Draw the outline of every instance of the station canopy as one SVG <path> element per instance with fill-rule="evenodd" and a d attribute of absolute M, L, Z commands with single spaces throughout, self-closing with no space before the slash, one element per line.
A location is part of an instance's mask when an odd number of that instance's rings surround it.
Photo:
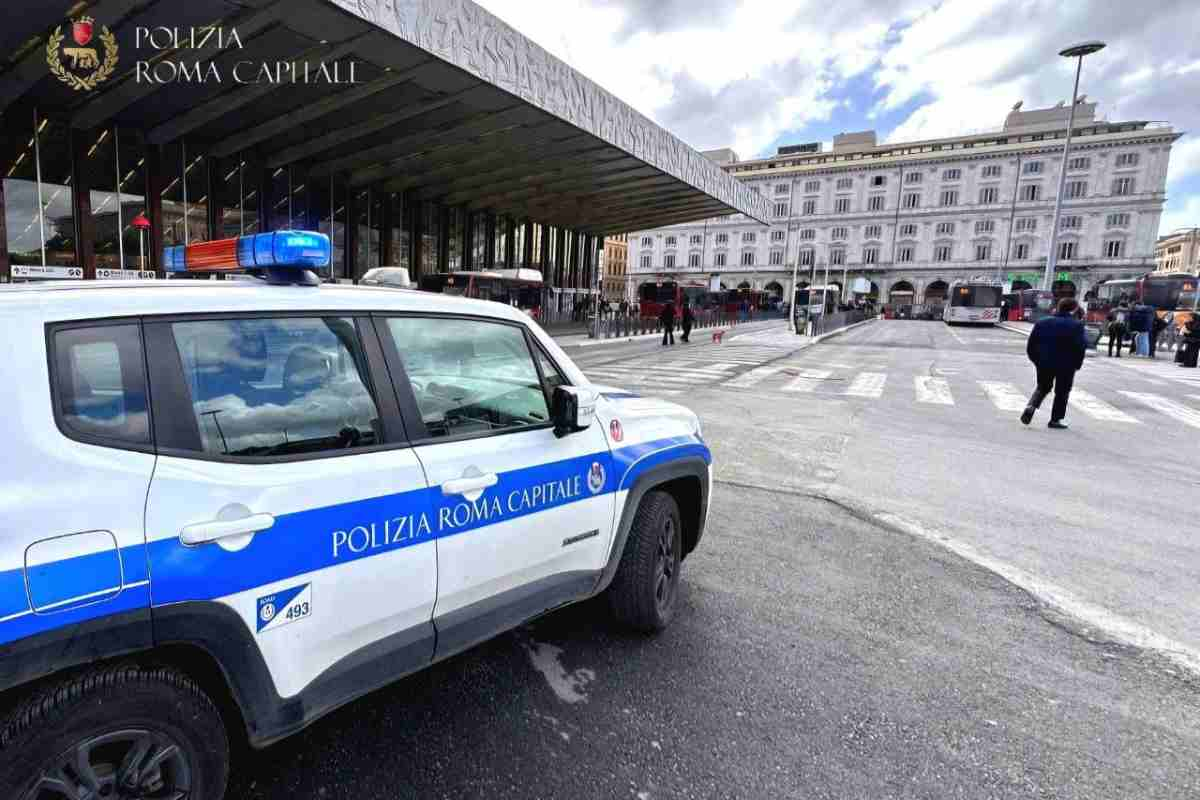
<path fill-rule="evenodd" d="M 765 223 L 768 202 L 690 147 L 469 0 L 107 0 L 69 3 L 52 0 L 6 0 L 0 39 L 0 114 L 18 102 L 36 104 L 43 113 L 57 112 L 81 130 L 116 124 L 144 130 L 151 145 L 186 140 L 188 149 L 224 158 L 251 152 L 270 169 L 301 164 L 309 180 L 334 178 L 353 187 L 373 186 L 388 191 L 416 190 L 424 198 L 603 235 L 739 212 Z M 46 54 L 57 29 L 71 46 L 74 21 L 90 17 L 93 37 L 106 28 L 118 45 L 119 59 L 107 78 L 92 88 L 75 89 L 51 73 Z M 282 61 L 297 75 L 308 69 L 311 81 L 251 79 L 260 64 L 274 71 Z M 171 74 L 180 64 L 189 70 L 202 66 L 204 81 Z"/>

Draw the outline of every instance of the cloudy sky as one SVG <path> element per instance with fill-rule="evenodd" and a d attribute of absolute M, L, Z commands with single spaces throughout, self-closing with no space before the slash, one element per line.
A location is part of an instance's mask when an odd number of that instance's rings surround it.
<path fill-rule="evenodd" d="M 1200 5 L 1196 0 L 941 0 L 800 0 L 477 0 L 519 30 L 698 149 L 732 146 L 743 159 L 769 154 L 779 144 L 829 140 L 838 132 L 874 128 L 882 139 L 899 141 L 999 129 L 1010 106 L 1022 99 L 1026 108 L 1048 106 L 1070 97 L 1074 63 L 1055 55 L 1065 45 L 1087 39 L 1104 39 L 1108 48 L 1086 59 L 1080 91 L 1099 103 L 1098 114 L 1110 120 L 1161 120 L 1189 133 L 1172 148 L 1167 207 L 1159 233 L 1200 223 Z"/>

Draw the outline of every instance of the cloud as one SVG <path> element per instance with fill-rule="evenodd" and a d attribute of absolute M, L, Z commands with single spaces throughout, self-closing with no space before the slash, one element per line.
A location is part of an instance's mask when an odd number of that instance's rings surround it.
<path fill-rule="evenodd" d="M 1191 228 L 1200 226 L 1200 194 L 1193 194 L 1180 203 L 1169 207 L 1162 216 L 1159 231 L 1160 235 L 1165 235 L 1182 228 Z"/>

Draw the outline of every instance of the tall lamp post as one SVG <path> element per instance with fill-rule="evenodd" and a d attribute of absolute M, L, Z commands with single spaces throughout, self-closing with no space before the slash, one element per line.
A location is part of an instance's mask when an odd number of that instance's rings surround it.
<path fill-rule="evenodd" d="M 1106 46 L 1104 42 L 1096 41 L 1086 41 L 1061 50 L 1059 56 L 1077 59 L 1077 66 L 1066 137 L 1061 162 L 1046 265 L 1042 288 L 1047 291 L 1051 289 L 1057 261 L 1057 254 L 1059 226 L 1070 144 L 1072 136 L 1074 119 L 1078 97 L 1079 82 L 1083 57 L 1099 51 Z"/>

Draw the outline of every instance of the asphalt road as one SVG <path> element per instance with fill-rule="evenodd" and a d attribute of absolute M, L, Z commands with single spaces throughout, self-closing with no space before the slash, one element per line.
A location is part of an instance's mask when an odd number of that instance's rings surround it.
<path fill-rule="evenodd" d="M 1198 561 L 1185 519 L 1195 519 L 1195 486 L 1186 491 L 1190 424 L 1119 391 L 1159 394 L 1200 407 L 1189 395 L 1200 392 L 1134 365 L 1089 363 L 1078 385 L 1139 421 L 1118 423 L 1075 413 L 1068 433 L 1018 425 L 1015 414 L 998 410 L 978 380 L 1030 389 L 1018 335 L 946 328 L 939 323 L 876 322 L 803 350 L 779 328 L 673 349 L 640 344 L 580 349 L 577 360 L 593 378 L 667 395 L 697 409 L 716 458 L 718 480 L 707 538 L 684 565 L 681 608 L 672 628 L 658 637 L 628 636 L 610 626 L 597 602 L 555 613 L 350 705 L 289 740 L 239 759 L 230 798 L 924 798 L 931 797 L 1178 798 L 1200 795 L 1200 680 L 1158 650 L 1125 646 L 1041 594 L 1017 588 L 1005 564 L 1099 606 L 1108 601 L 1165 636 L 1189 637 L 1182 586 Z M 940 377 L 947 385 L 923 383 L 922 401 L 915 400 L 919 376 Z"/>

